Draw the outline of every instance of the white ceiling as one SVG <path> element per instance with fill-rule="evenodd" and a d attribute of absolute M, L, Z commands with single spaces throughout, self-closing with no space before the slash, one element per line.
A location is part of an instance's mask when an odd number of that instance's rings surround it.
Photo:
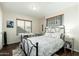
<path fill-rule="evenodd" d="M 76 4 L 77 3 L 72 3 L 68 2 L 70 3 L 66 2 L 38 2 L 36 3 L 32 2 L 34 3 L 30 2 L 3 2 L 1 3 L 3 6 L 4 11 L 10 11 L 16 13 L 25 14 L 23 15 L 30 16 L 35 18 L 39 18 L 50 15 L 54 12 L 61 9 L 71 6 Z M 35 6 L 36 10 L 32 10 L 34 9 L 31 7 Z"/>

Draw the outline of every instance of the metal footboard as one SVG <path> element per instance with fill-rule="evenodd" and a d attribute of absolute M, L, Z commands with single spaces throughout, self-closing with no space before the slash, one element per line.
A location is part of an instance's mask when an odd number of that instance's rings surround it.
<path fill-rule="evenodd" d="M 38 56 L 38 41 L 36 44 L 36 56 Z"/>
<path fill-rule="evenodd" d="M 25 48 L 25 41 L 23 42 L 22 38 L 23 39 L 21 34 L 21 41 L 23 44 L 23 45 L 22 49 L 25 55 L 26 56 L 30 56 L 30 54 L 32 50 L 33 47 L 36 48 L 36 56 L 38 56 L 38 42 L 35 43 L 37 44 L 33 44 L 31 40 L 28 40 L 26 37 L 28 48 L 27 46 L 28 50 L 27 52 L 29 53 L 26 53 Z M 31 49 L 29 49 L 29 44 L 28 43 L 29 41 L 32 45 Z"/>

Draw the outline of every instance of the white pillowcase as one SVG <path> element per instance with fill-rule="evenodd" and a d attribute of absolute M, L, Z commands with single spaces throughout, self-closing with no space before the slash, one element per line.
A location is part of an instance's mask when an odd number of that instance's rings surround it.
<path fill-rule="evenodd" d="M 45 35 L 43 36 L 51 37 L 51 34 L 49 33 L 45 33 Z"/>
<path fill-rule="evenodd" d="M 44 36 L 56 38 L 60 38 L 60 35 L 62 34 L 58 33 L 45 33 L 45 35 Z"/>
<path fill-rule="evenodd" d="M 55 28 L 56 33 L 57 32 L 60 32 L 60 28 Z"/>
<path fill-rule="evenodd" d="M 55 28 L 52 28 L 51 31 L 51 33 L 55 33 Z"/>
<path fill-rule="evenodd" d="M 47 30 L 46 28 L 46 33 L 50 33 L 51 29 L 49 27 Z"/>
<path fill-rule="evenodd" d="M 55 33 L 55 29 L 53 28 L 48 28 L 47 30 L 46 28 L 46 33 Z"/>
<path fill-rule="evenodd" d="M 55 32 L 62 33 L 64 33 L 64 29 L 56 28 L 55 27 Z"/>
<path fill-rule="evenodd" d="M 59 33 L 51 33 L 51 37 L 58 38 L 60 38 L 61 34 Z"/>

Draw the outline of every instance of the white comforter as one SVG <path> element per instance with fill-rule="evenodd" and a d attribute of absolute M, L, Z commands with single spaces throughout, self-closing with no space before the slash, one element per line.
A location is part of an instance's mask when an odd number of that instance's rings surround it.
<path fill-rule="evenodd" d="M 38 45 L 38 55 L 41 56 L 49 56 L 53 54 L 59 50 L 61 47 L 62 49 L 62 47 L 64 44 L 63 40 L 58 38 L 51 37 L 45 36 L 38 36 L 40 37 L 35 37 L 27 38 L 33 42 L 33 44 L 36 44 L 36 42 L 40 43 Z M 31 54 L 29 55 L 34 56 L 36 55 L 36 48 L 33 48 Z M 26 44 L 27 40 L 26 39 L 22 39 L 25 41 L 25 51 L 27 54 L 27 42 Z M 33 46 L 31 45 L 29 41 L 29 47 Z"/>

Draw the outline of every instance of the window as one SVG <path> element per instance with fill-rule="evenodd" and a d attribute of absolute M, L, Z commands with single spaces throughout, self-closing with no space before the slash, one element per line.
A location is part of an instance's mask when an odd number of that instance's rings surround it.
<path fill-rule="evenodd" d="M 25 20 L 25 28 L 26 32 L 31 32 L 31 22 L 26 22 Z"/>
<path fill-rule="evenodd" d="M 25 20 L 21 20 L 17 19 L 16 22 L 17 20 L 17 34 L 20 33 L 31 33 L 32 31 L 32 21 Z"/>
<path fill-rule="evenodd" d="M 45 24 L 49 27 L 54 26 L 58 26 L 62 25 L 63 17 L 63 15 L 57 15 L 59 16 L 52 17 L 47 19 L 47 24 Z"/>

